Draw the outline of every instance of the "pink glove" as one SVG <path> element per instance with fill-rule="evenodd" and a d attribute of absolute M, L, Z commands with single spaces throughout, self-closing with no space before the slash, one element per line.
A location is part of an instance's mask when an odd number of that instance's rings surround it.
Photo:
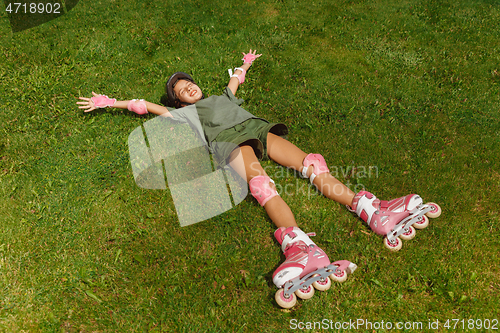
<path fill-rule="evenodd" d="M 129 102 L 127 106 L 127 107 L 129 111 L 132 111 L 140 115 L 147 114 L 148 112 L 146 104 L 144 100 L 142 99 L 138 100 L 134 99 L 130 101 Z"/>
<path fill-rule="evenodd" d="M 253 61 L 261 55 L 257 55 L 250 53 L 244 54 L 246 53 L 241 53 L 244 55 L 243 59 L 242 59 L 244 63 L 252 64 Z"/>
<path fill-rule="evenodd" d="M 91 99 L 94 104 L 95 107 L 98 108 L 112 107 L 116 102 L 116 99 L 111 99 L 105 95 L 98 95 L 91 98 Z"/>

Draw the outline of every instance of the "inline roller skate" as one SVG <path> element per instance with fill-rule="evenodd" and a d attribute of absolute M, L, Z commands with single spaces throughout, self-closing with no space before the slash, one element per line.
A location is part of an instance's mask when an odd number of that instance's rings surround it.
<path fill-rule="evenodd" d="M 345 260 L 338 261 L 330 263 L 329 259 L 325 252 L 316 245 L 309 237 L 316 235 L 313 233 L 306 234 L 297 227 L 282 227 L 275 231 L 275 237 L 281 246 L 286 259 L 276 270 L 273 274 L 273 282 L 279 289 L 275 295 L 275 299 L 278 305 L 284 308 L 292 308 L 296 303 L 297 298 L 306 299 L 313 297 L 315 289 L 322 291 L 328 290 L 331 285 L 331 280 L 342 282 L 346 280 L 348 274 L 353 273 L 357 267 L 355 264 Z"/>
<path fill-rule="evenodd" d="M 415 237 L 416 229 L 423 229 L 427 227 L 429 223 L 429 218 L 438 218 L 442 212 L 440 207 L 435 203 L 430 203 L 424 204 L 420 196 L 415 194 L 411 194 L 389 201 L 383 201 L 376 198 L 372 193 L 365 191 L 360 191 L 354 198 L 352 205 L 349 209 L 357 214 L 361 219 L 367 223 L 374 232 L 380 235 L 384 235 L 384 245 L 389 249 L 396 252 L 402 248 L 402 240 L 409 240 Z"/>

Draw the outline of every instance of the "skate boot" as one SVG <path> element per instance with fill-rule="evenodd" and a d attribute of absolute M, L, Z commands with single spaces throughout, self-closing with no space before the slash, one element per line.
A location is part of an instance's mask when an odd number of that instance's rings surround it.
<path fill-rule="evenodd" d="M 397 251 L 401 249 L 402 245 L 401 239 L 408 240 L 413 239 L 416 233 L 415 228 L 422 229 L 428 226 L 429 222 L 429 218 L 437 218 L 441 213 L 441 208 L 436 203 L 430 203 L 424 204 L 420 196 L 412 194 L 389 201 L 382 201 L 378 199 L 372 194 L 366 191 L 362 191 L 355 195 L 350 211 L 356 212 L 359 217 L 368 224 L 375 233 L 385 236 L 384 241 L 384 245 L 389 249 L 393 251 Z"/>
<path fill-rule="evenodd" d="M 342 282 L 347 278 L 347 274 L 353 273 L 358 266 L 346 260 L 338 261 L 330 263 L 329 259 L 325 252 L 316 245 L 309 237 L 315 235 L 314 233 L 306 234 L 297 227 L 282 227 L 275 231 L 275 237 L 280 244 L 284 253 L 286 260 L 276 270 L 273 274 L 273 282 L 279 289 L 276 293 L 275 297 L 277 304 L 283 308 L 292 308 L 296 303 L 296 296 L 302 299 L 310 299 L 314 294 L 314 288 L 321 291 L 329 290 L 331 284 L 331 280 Z"/>

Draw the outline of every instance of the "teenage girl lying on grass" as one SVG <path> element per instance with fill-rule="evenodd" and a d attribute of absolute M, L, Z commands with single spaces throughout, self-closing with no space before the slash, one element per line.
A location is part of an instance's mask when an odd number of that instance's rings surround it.
<path fill-rule="evenodd" d="M 277 229 L 274 234 L 282 248 L 286 259 L 273 274 L 273 283 L 280 289 L 276 294 L 276 301 L 283 307 L 292 307 L 296 300 L 294 293 L 302 298 L 312 297 L 314 290 L 311 285 L 320 290 L 327 290 L 330 285 L 329 277 L 343 282 L 347 275 L 355 270 L 356 265 L 344 260 L 331 264 L 326 254 L 308 237 L 313 234 L 307 234 L 300 230 L 290 208 L 277 192 L 273 181 L 267 175 L 259 161 L 268 158 L 281 165 L 298 171 L 304 178 L 308 178 L 324 196 L 348 207 L 348 209 L 357 213 L 376 233 L 386 235 L 384 244 L 391 249 L 399 250 L 402 244 L 398 236 L 404 239 L 414 238 L 415 232 L 412 224 L 420 228 L 426 227 L 428 221 L 424 215 L 439 215 L 439 207 L 435 205 L 422 205 L 422 201 L 418 195 L 410 195 L 389 201 L 380 201 L 371 193 L 363 191 L 356 194 L 330 174 L 324 158 L 319 154 L 308 154 L 284 138 L 288 131 L 284 124 L 272 123 L 251 114 L 239 106 L 244 102 L 235 96 L 239 86 L 244 82 L 246 74 L 253 62 L 261 56 L 252 50 L 243 57 L 243 65 L 236 69 L 222 95 L 205 97 L 202 90 L 187 73 L 175 72 L 168 80 L 166 86 L 166 93 L 162 96 L 160 105 L 141 100 L 118 101 L 96 93 L 90 98 L 80 97 L 79 107 L 89 113 L 97 108 L 110 107 L 125 109 L 141 114 L 150 113 L 175 118 L 184 106 L 195 105 L 196 115 L 192 115 L 192 120 L 200 122 L 204 137 L 214 157 L 220 161 L 227 161 L 238 174 L 248 182 L 252 195 L 264 208 Z"/>

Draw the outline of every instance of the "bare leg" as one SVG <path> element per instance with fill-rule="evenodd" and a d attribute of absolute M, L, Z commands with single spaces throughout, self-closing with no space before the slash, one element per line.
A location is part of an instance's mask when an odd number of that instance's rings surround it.
<path fill-rule="evenodd" d="M 271 159 L 284 166 L 291 168 L 300 172 L 303 166 L 303 162 L 307 154 L 290 142 L 278 136 L 268 132 L 267 140 L 268 154 Z M 345 205 L 351 206 L 355 194 L 347 187 L 329 173 L 324 173 L 317 176 L 314 180 L 314 184 L 322 194 L 331 199 Z M 310 166 L 307 172 L 308 177 L 312 174 L 314 167 Z"/>
<path fill-rule="evenodd" d="M 240 176 L 248 182 L 253 178 L 257 176 L 266 176 L 266 174 L 260 163 L 255 155 L 253 148 L 249 146 L 241 146 L 240 149 L 235 149 L 230 156 L 230 165 Z M 290 227 L 297 226 L 294 216 L 289 207 L 280 196 L 275 196 L 264 205 L 265 210 L 273 222 L 277 227 Z M 270 183 L 270 186 L 275 189 L 274 183 Z"/>

